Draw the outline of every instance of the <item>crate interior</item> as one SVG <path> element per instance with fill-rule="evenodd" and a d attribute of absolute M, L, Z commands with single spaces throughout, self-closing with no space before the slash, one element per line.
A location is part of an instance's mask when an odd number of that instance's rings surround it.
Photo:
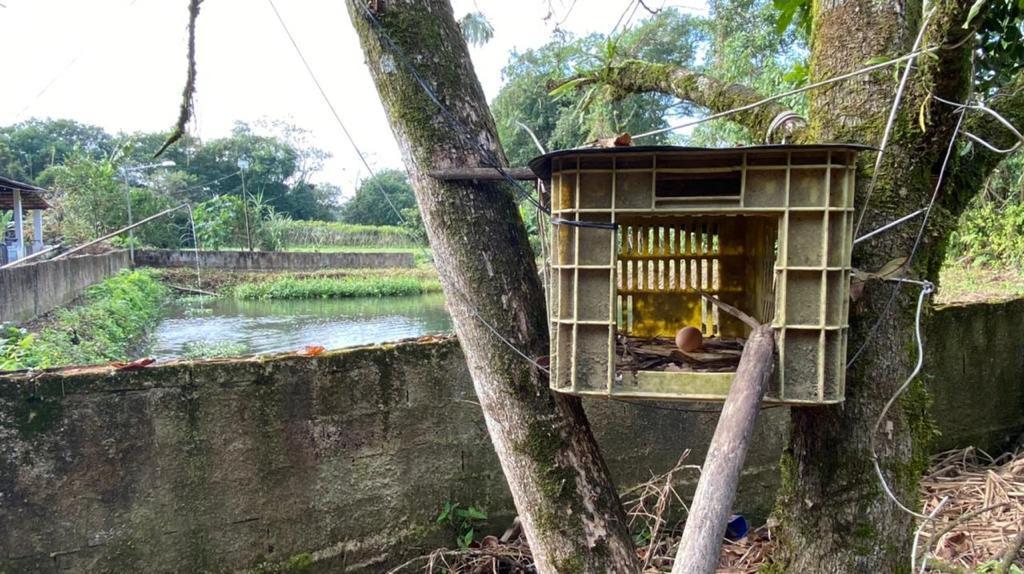
<path fill-rule="evenodd" d="M 775 303 L 774 270 L 777 254 L 778 219 L 770 216 L 713 216 L 635 217 L 622 220 L 617 237 L 615 315 L 617 376 L 627 381 L 634 371 L 685 372 L 734 372 L 749 327 L 702 297 L 702 293 L 713 296 L 747 313 L 764 324 L 773 321 Z M 686 326 L 700 328 L 705 344 L 699 352 L 682 353 L 675 347 L 674 338 L 677 331 Z"/>

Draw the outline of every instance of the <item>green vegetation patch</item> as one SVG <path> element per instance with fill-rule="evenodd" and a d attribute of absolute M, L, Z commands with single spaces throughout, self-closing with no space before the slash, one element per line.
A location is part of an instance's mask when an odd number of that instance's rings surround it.
<path fill-rule="evenodd" d="M 57 311 L 50 322 L 37 333 L 30 333 L 22 328 L 6 327 L 0 332 L 0 370 L 10 370 L 93 364 L 126 359 L 137 347 L 140 341 L 159 321 L 167 290 L 148 269 L 123 272 L 86 290 L 80 305 Z"/>
<path fill-rule="evenodd" d="M 338 247 L 345 251 L 352 247 L 397 248 L 418 247 L 420 244 L 407 228 L 391 225 L 367 225 L 320 221 L 296 221 L 283 222 L 281 232 L 283 245 L 287 248 L 305 247 L 310 248 L 321 248 Z"/>
<path fill-rule="evenodd" d="M 441 291 L 438 279 L 420 277 L 413 275 L 351 275 L 340 277 L 305 277 L 281 276 L 270 281 L 240 284 L 233 289 L 234 297 L 241 299 L 303 299 L 357 297 L 409 296 Z"/>

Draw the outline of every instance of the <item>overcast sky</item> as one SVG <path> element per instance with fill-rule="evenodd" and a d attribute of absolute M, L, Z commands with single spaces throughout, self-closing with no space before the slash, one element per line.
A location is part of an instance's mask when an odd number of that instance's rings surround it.
<path fill-rule="evenodd" d="M 0 126 L 34 117 L 68 118 L 105 127 L 109 132 L 169 130 L 176 116 L 185 72 L 187 1 L 179 0 L 0 0 L 0 44 L 6 79 L 0 103 Z M 253 123 L 262 118 L 284 120 L 311 131 L 313 143 L 334 155 L 317 179 L 337 183 L 349 194 L 353 182 L 367 175 L 311 81 L 265 0 L 204 0 L 197 28 L 198 87 L 192 132 L 205 139 L 227 135 L 236 120 Z M 401 161 L 342 0 L 274 0 L 336 108 L 375 169 L 401 166 Z M 550 38 L 556 24 L 576 34 L 609 32 L 630 0 L 575 0 L 550 0 L 554 13 L 548 20 L 549 0 L 452 0 L 456 16 L 480 9 L 495 27 L 494 39 L 484 47 L 472 48 L 473 61 L 488 98 L 492 100 L 502 85 L 501 71 L 511 51 L 541 46 Z M 703 0 L 670 0 L 666 3 L 691 12 L 705 12 Z"/>

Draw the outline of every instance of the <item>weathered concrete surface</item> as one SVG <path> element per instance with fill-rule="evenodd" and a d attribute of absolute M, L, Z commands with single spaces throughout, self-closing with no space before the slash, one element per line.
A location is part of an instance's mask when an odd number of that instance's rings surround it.
<path fill-rule="evenodd" d="M 113 275 L 130 265 L 128 251 L 117 251 L 99 255 L 85 255 L 58 260 L 24 264 L 13 268 L 0 270 L 0 322 L 25 322 L 67 303 L 80 296 L 85 289 Z"/>
<path fill-rule="evenodd" d="M 925 379 L 934 402 L 933 415 L 941 435 L 937 441 L 937 448 L 944 449 L 975 445 L 997 453 L 1007 442 L 1024 434 L 1024 299 L 999 302 L 945 306 L 935 311 L 926 323 Z"/>
<path fill-rule="evenodd" d="M 316 555 L 318 571 L 374 572 L 440 545 L 451 545 L 451 536 L 433 522 L 445 500 L 480 505 L 491 514 L 487 529 L 501 530 L 515 511 L 488 439 L 461 353 L 454 340 L 433 343 L 391 345 L 343 351 L 312 358 L 292 356 L 157 366 L 129 373 L 100 369 L 0 376 L 0 572 L 125 571 L 168 572 L 219 571 L 250 567 L 263 561 L 282 562 L 307 552 Z M 1024 341 L 1019 334 L 1024 318 L 1024 301 L 939 309 L 928 322 L 926 375 L 942 437 L 938 448 L 973 445 L 991 448 L 1024 429 Z M 600 443 L 619 487 L 631 486 L 671 467 L 684 449 L 693 449 L 689 462 L 701 462 L 717 416 L 701 405 L 586 403 Z M 756 520 L 770 509 L 777 483 L 776 463 L 785 438 L 786 409 L 763 410 L 735 508 Z M 682 491 L 692 488 L 696 475 L 683 474 Z"/>
<path fill-rule="evenodd" d="M 360 268 L 410 268 L 415 266 L 413 253 L 400 252 L 345 253 L 339 252 L 295 252 L 199 251 L 200 267 L 237 270 L 262 271 L 267 270 L 282 271 L 286 270 L 307 271 L 327 269 Z M 136 252 L 136 264 L 140 266 L 161 267 L 195 267 L 195 255 L 194 251 L 167 250 L 143 250 Z"/>
<path fill-rule="evenodd" d="M 445 500 L 478 505 L 490 511 L 490 529 L 504 529 L 515 511 L 488 438 L 460 350 L 454 341 L 449 341 L 357 349 L 314 358 L 300 357 L 167 365 L 124 374 L 106 368 L 0 379 L 0 571 L 190 571 L 233 569 L 321 550 L 332 571 L 377 572 L 386 564 L 451 542 L 451 535 L 435 526 L 434 519 Z M 600 441 L 620 486 L 632 485 L 671 467 L 684 449 L 693 448 L 692 462 L 700 461 L 716 415 L 658 410 L 622 403 L 590 404 Z M 782 442 L 783 412 L 765 411 L 740 506 L 746 512 L 764 515 L 771 503 L 777 454 Z"/>

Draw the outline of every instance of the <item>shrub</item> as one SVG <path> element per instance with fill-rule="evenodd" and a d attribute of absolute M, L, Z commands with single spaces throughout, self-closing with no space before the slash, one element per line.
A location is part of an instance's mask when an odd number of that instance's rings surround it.
<path fill-rule="evenodd" d="M 1009 267 L 1018 268 L 1024 264 L 1024 204 L 1010 205 L 1001 208 L 989 203 L 971 208 L 963 214 L 957 228 L 951 236 L 947 254 L 954 259 L 965 259 L 970 263 L 993 267 Z"/>

